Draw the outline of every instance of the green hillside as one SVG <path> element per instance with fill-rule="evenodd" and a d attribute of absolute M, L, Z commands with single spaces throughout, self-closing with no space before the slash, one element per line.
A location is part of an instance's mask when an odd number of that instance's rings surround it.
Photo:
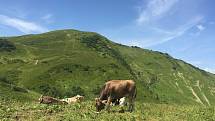
<path fill-rule="evenodd" d="M 115 43 L 96 33 L 92 32 L 85 32 L 74 30 L 59 30 L 42 34 L 11 37 L 3 37 L 0 40 L 0 97 L 4 99 L 12 97 L 13 99 L 24 100 L 28 99 L 35 100 L 41 94 L 50 95 L 56 97 L 66 97 L 78 94 L 84 95 L 88 99 L 92 99 L 97 96 L 101 86 L 103 85 L 105 81 L 113 79 L 132 79 L 136 81 L 138 89 L 138 93 L 137 100 L 147 102 L 171 103 L 184 104 L 215 105 L 215 75 L 212 74 L 199 69 L 181 60 L 175 59 L 167 54 L 135 47 L 131 47 Z"/>
<path fill-rule="evenodd" d="M 215 117 L 214 110 L 215 112 L 215 107 L 194 106 L 190 105 L 183 106 L 179 105 L 160 104 L 150 103 L 144 103 L 136 102 L 135 111 L 131 113 L 129 112 L 121 113 L 117 112 L 120 110 L 118 106 L 112 107 L 110 113 L 104 110 L 99 113 L 95 113 L 95 109 L 92 105 L 92 101 L 86 101 L 80 104 L 79 103 L 70 105 L 50 105 L 34 103 L 30 102 L 24 103 L 10 102 L 10 105 L 7 106 L 8 102 L 0 102 L 3 106 L 0 105 L 0 117 L 1 121 L 48 121 L 104 121 L 214 121 Z"/>

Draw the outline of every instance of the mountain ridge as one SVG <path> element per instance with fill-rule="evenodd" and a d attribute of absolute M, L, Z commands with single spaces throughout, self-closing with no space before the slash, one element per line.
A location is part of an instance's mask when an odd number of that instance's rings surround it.
<path fill-rule="evenodd" d="M 150 101 L 162 103 L 196 104 L 205 105 L 213 105 L 215 92 L 215 75 L 198 68 L 182 60 L 176 59 L 170 56 L 169 54 L 140 48 L 135 46 L 127 46 L 113 42 L 101 35 L 94 32 L 86 32 L 68 29 L 66 30 L 58 30 L 40 34 L 11 37 L 6 37 L 2 38 L 14 44 L 16 49 L 10 52 L 1 51 L 0 65 L 3 67 L 0 70 L 0 76 L 5 78 L 10 81 L 13 85 L 36 92 L 38 94 L 44 94 L 59 97 L 71 96 L 80 93 L 84 95 L 89 99 L 97 95 L 100 88 L 105 81 L 112 79 L 134 79 L 138 85 L 138 100 L 145 101 Z M 4 82 L 0 78 L 0 83 Z"/>

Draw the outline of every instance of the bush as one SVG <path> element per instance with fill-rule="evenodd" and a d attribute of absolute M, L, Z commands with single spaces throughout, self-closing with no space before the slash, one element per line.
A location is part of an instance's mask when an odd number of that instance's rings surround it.
<path fill-rule="evenodd" d="M 99 95 L 101 90 L 101 86 L 95 86 L 97 87 L 93 88 L 91 92 L 95 95 Z"/>
<path fill-rule="evenodd" d="M 13 85 L 12 84 L 11 89 L 14 91 L 26 93 L 28 92 L 26 89 Z"/>
<path fill-rule="evenodd" d="M 23 71 L 12 69 L 14 70 L 10 70 L 6 72 L 6 76 L 8 80 L 10 80 L 11 83 L 15 83 L 20 79 L 19 76 L 22 72 Z"/>
<path fill-rule="evenodd" d="M 36 88 L 36 90 L 45 95 L 56 97 L 61 97 L 61 94 L 59 90 L 58 89 L 47 84 L 46 84 L 39 86 L 37 90 Z"/>
<path fill-rule="evenodd" d="M 6 51 L 10 52 L 16 49 L 15 45 L 11 42 L 6 40 L 7 39 L 0 39 L 0 51 Z"/>
<path fill-rule="evenodd" d="M 159 82 L 159 80 L 157 76 L 155 75 L 151 75 L 150 82 L 149 81 L 148 85 L 151 86 L 155 84 L 158 82 Z"/>
<path fill-rule="evenodd" d="M 66 93 L 65 91 L 65 96 L 68 97 L 77 96 L 75 95 L 80 95 L 85 96 L 85 93 L 83 89 L 79 86 L 74 86 L 69 89 L 67 89 Z"/>
<path fill-rule="evenodd" d="M 12 82 L 5 77 L 4 76 L 0 76 L 0 81 L 8 84 L 12 84 Z"/>

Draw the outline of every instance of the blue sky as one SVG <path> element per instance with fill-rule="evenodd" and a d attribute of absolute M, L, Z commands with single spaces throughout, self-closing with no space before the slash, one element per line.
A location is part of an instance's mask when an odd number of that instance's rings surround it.
<path fill-rule="evenodd" d="M 128 45 L 132 45 L 168 53 L 174 57 L 185 61 L 205 70 L 215 73 L 215 14 L 215 0 L 60 0 L 20 0 L 15 2 L 14 0 L 0 0 L 0 36 L 9 36 L 36 33 L 42 33 L 48 31 L 59 29 L 77 29 L 87 31 L 94 31 L 103 35 L 116 42 Z"/>

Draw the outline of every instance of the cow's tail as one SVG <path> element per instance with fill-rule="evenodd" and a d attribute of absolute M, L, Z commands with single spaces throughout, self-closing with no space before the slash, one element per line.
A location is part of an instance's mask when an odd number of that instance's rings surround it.
<path fill-rule="evenodd" d="M 136 99 L 137 93 L 137 89 L 135 85 L 134 96 L 133 94 L 133 99 Z"/>

